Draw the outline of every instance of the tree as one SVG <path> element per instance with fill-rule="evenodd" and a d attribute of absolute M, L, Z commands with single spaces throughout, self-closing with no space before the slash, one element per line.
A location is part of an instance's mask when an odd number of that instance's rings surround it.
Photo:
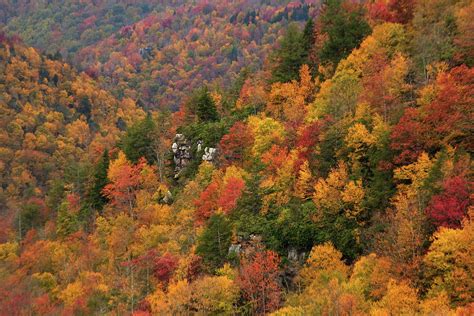
<path fill-rule="evenodd" d="M 392 12 L 394 20 L 394 22 L 399 23 L 406 24 L 410 22 L 412 20 L 413 16 L 413 12 L 415 8 L 416 3 L 415 0 L 390 0 L 388 3 L 388 7 Z"/>
<path fill-rule="evenodd" d="M 350 180 L 347 166 L 341 161 L 338 166 L 331 171 L 326 179 L 320 178 L 314 186 L 313 201 L 316 207 L 314 214 L 312 219 L 318 228 L 321 241 L 331 241 L 337 249 L 341 250 L 347 258 L 354 258 L 360 250 L 360 241 L 357 237 L 358 230 L 363 226 L 364 220 L 365 207 L 363 203 L 365 194 L 365 189 L 363 188 L 361 180 Z"/>
<path fill-rule="evenodd" d="M 278 144 L 283 142 L 285 134 L 285 129 L 283 125 L 279 122 L 271 118 L 263 116 L 251 116 L 248 120 L 248 126 L 251 133 L 254 139 L 254 142 L 252 148 L 252 154 L 258 157 L 266 151 L 271 148 L 273 144 Z"/>
<path fill-rule="evenodd" d="M 272 205 L 275 206 L 282 206 L 288 203 L 291 198 L 296 176 L 295 174 L 298 169 L 298 154 L 297 150 L 288 151 L 286 147 L 280 147 L 276 145 L 273 145 L 270 150 L 262 155 L 262 161 L 266 166 L 267 175 L 260 184 L 260 186 L 263 190 L 267 190 L 269 193 L 262 197 L 262 203 L 261 213 L 267 213 Z"/>
<path fill-rule="evenodd" d="M 288 82 L 292 80 L 297 80 L 299 77 L 299 71 L 303 63 L 306 62 L 307 51 L 305 50 L 308 39 L 303 37 L 303 35 L 296 24 L 290 24 L 285 35 L 279 42 L 279 47 L 270 58 L 273 64 L 271 83 L 280 82 Z"/>
<path fill-rule="evenodd" d="M 386 224 L 386 231 L 381 240 L 378 239 L 380 250 L 383 254 L 391 258 L 400 274 L 406 276 L 411 277 L 418 272 L 421 257 L 428 239 L 428 223 L 425 208 L 428 201 L 425 185 L 432 169 L 434 162 L 426 153 L 422 153 L 416 162 L 412 164 L 398 168 L 394 170 L 394 179 L 398 181 L 397 192 L 391 200 L 391 208 L 388 210 Z"/>
<path fill-rule="evenodd" d="M 446 72 L 439 73 L 435 83 L 422 91 L 422 98 L 420 98 L 420 108 L 407 108 L 398 123 L 393 129 L 391 136 L 392 141 L 391 147 L 399 153 L 396 162 L 401 163 L 412 162 L 422 151 L 435 152 L 447 145 L 454 146 L 459 146 L 467 150 L 472 150 L 473 139 L 472 134 L 472 105 L 474 98 L 471 92 L 474 88 L 474 69 L 463 65 Z"/>
<path fill-rule="evenodd" d="M 157 115 L 155 126 L 153 133 L 151 137 L 153 138 L 152 145 L 153 150 L 155 155 L 155 159 L 158 169 L 160 182 L 164 182 L 164 176 L 166 164 L 167 155 L 169 152 L 171 145 L 172 135 L 171 133 L 173 128 L 170 113 L 166 111 L 159 111 Z"/>
<path fill-rule="evenodd" d="M 273 118 L 286 121 L 293 126 L 296 126 L 304 120 L 308 104 L 315 90 L 315 85 L 312 80 L 309 68 L 307 65 L 302 65 L 299 71 L 300 76 L 300 81 L 292 80 L 291 82 L 281 83 L 273 83 L 266 108 L 266 112 L 270 114 Z"/>
<path fill-rule="evenodd" d="M 137 163 L 139 159 L 143 157 L 150 163 L 154 163 L 156 160 L 156 156 L 154 155 L 153 144 L 153 133 L 155 128 L 155 124 L 150 114 L 149 114 L 142 120 L 137 122 L 128 128 L 124 136 L 121 141 L 121 148 L 125 154 L 128 160 L 129 160 L 133 163 Z"/>
<path fill-rule="evenodd" d="M 434 100 L 422 109 L 427 113 L 423 118 L 427 128 L 427 145 L 432 148 L 438 148 L 445 144 L 462 146 L 468 150 L 472 149 L 473 142 L 472 129 L 472 105 L 474 102 L 474 96 L 472 92 L 474 88 L 474 68 L 469 68 L 464 65 L 451 69 L 448 73 L 442 73 L 437 77 L 436 84 L 439 90 Z"/>
<path fill-rule="evenodd" d="M 456 176 L 444 180 L 443 185 L 443 192 L 432 197 L 427 209 L 428 216 L 432 219 L 436 226 L 441 226 L 455 228 L 460 227 L 461 222 L 466 215 L 468 208 L 472 202 L 471 195 L 472 187 L 472 183 L 461 176 Z"/>
<path fill-rule="evenodd" d="M 151 304 L 151 312 L 158 315 L 167 314 L 188 314 L 196 312 L 207 314 L 227 314 L 232 312 L 239 293 L 236 285 L 234 281 L 225 276 L 205 276 L 190 283 L 186 280 L 179 281 L 175 283 L 170 284 L 167 293 L 163 292 L 161 289 L 157 289 L 153 294 L 147 297 L 147 301 Z"/>
<path fill-rule="evenodd" d="M 457 47 L 457 52 L 455 56 L 456 60 L 458 60 L 471 67 L 474 65 L 474 38 L 473 34 L 474 24 L 472 17 L 474 13 L 474 3 L 461 8 L 456 12 L 456 23 L 458 30 L 454 42 Z"/>
<path fill-rule="evenodd" d="M 363 90 L 360 97 L 360 100 L 369 104 L 371 108 L 383 117 L 385 122 L 394 122 L 399 118 L 403 104 L 403 96 L 409 91 L 410 85 L 405 82 L 409 69 L 409 59 L 400 53 L 393 57 L 391 61 L 387 60 L 386 52 L 379 52 L 368 64 L 364 70 L 364 77 L 362 81 L 363 86 Z"/>
<path fill-rule="evenodd" d="M 234 312 L 234 305 L 238 297 L 239 290 L 234 281 L 225 276 L 206 276 L 191 283 L 192 292 L 191 297 L 193 309 L 206 314 L 226 314 Z"/>
<path fill-rule="evenodd" d="M 140 174 L 145 164 L 144 159 L 140 160 L 136 165 L 130 163 L 123 152 L 119 152 L 118 158 L 110 163 L 110 166 L 108 172 L 108 176 L 110 183 L 105 186 L 103 190 L 103 194 L 110 199 L 111 203 L 120 210 L 127 210 L 132 217 L 136 194 L 141 183 L 141 179 Z"/>
<path fill-rule="evenodd" d="M 309 164 L 307 160 L 305 160 L 301 166 L 298 172 L 298 176 L 295 185 L 295 196 L 304 200 L 308 199 L 311 197 L 312 189 L 312 182 L 311 184 L 312 176 L 311 171 L 309 168 Z"/>
<path fill-rule="evenodd" d="M 248 128 L 242 121 L 238 121 L 230 128 L 228 134 L 224 135 L 221 139 L 219 144 L 220 154 L 219 156 L 222 161 L 224 167 L 231 164 L 242 164 L 244 160 L 248 155 L 247 151 L 248 151 L 251 144 L 252 138 L 248 130 Z"/>
<path fill-rule="evenodd" d="M 349 267 L 342 262 L 342 254 L 334 248 L 330 243 L 314 246 L 305 265 L 298 274 L 297 279 L 302 286 L 296 295 L 292 296 L 288 301 L 289 305 L 294 308 L 301 307 L 302 313 L 293 313 L 299 315 L 311 314 L 312 315 L 351 315 L 366 314 L 366 308 L 364 299 L 359 288 L 354 284 L 347 282 Z M 286 315 L 283 311 L 280 315 Z M 289 315 L 293 315 L 292 310 Z"/>
<path fill-rule="evenodd" d="M 39 228 L 42 223 L 44 223 L 45 207 L 44 202 L 36 199 L 30 199 L 30 201 L 21 206 L 21 210 L 18 214 L 17 223 L 17 228 L 19 233 L 20 239 L 31 229 Z"/>
<path fill-rule="evenodd" d="M 223 214 L 214 214 L 209 219 L 207 226 L 198 240 L 198 244 L 196 249 L 196 253 L 203 258 L 203 261 L 211 271 L 220 267 L 225 262 L 231 241 L 232 231 L 232 227 L 230 222 Z"/>
<path fill-rule="evenodd" d="M 207 86 L 205 86 L 195 91 L 186 105 L 188 110 L 193 115 L 195 115 L 200 122 L 211 122 L 219 120 L 219 115 L 214 101 L 211 95 Z"/>
<path fill-rule="evenodd" d="M 362 290 L 364 295 L 367 300 L 376 301 L 380 300 L 386 293 L 387 289 L 387 285 L 390 280 L 392 273 L 392 262 L 386 258 L 377 256 L 377 255 L 373 253 L 366 256 L 361 257 L 354 265 L 350 280 L 351 285 Z"/>
<path fill-rule="evenodd" d="M 309 18 L 307 21 L 303 30 L 302 36 L 302 40 L 305 59 L 302 64 L 306 64 L 307 65 L 311 68 L 315 66 L 312 61 L 311 54 L 314 48 L 315 44 L 316 37 L 315 34 L 315 26 L 314 22 L 312 18 Z M 316 69 L 310 69 L 313 71 Z"/>
<path fill-rule="evenodd" d="M 425 269 L 425 276 L 430 286 L 429 291 L 432 296 L 444 292 L 448 294 L 451 304 L 455 306 L 460 306 L 473 301 L 474 275 L 474 229 L 473 212 L 471 211 L 468 217 L 464 220 L 462 229 L 440 228 L 434 235 L 434 240 L 423 260 Z"/>
<path fill-rule="evenodd" d="M 401 282 L 399 283 L 392 279 L 387 286 L 387 291 L 385 295 L 372 309 L 371 314 L 380 315 L 384 315 L 389 314 L 393 311 L 397 311 L 401 315 L 414 315 L 418 313 L 418 304 L 419 306 L 418 298 L 416 290 L 412 288 L 405 282 Z"/>
<path fill-rule="evenodd" d="M 324 125 L 326 120 L 318 120 L 307 125 L 303 125 L 298 131 L 295 145 L 298 149 L 299 153 L 299 158 L 303 160 L 308 160 L 310 166 L 316 163 L 316 159 L 314 151 L 315 146 L 319 143 L 320 139 L 321 131 Z"/>
<path fill-rule="evenodd" d="M 371 31 L 370 27 L 364 18 L 364 10 L 362 5 L 356 4 L 351 4 L 342 0 L 324 0 L 323 7 L 319 20 L 319 24 L 317 28 L 317 45 L 320 46 L 317 55 L 320 64 L 332 63 L 335 67 L 340 60 L 348 56 L 354 48 L 358 47 L 362 41 Z"/>
<path fill-rule="evenodd" d="M 413 16 L 413 12 L 415 8 L 415 0 L 377 0 L 371 3 L 367 3 L 369 16 L 371 20 L 383 22 L 393 22 L 397 23 L 406 24 L 412 20 Z"/>
<path fill-rule="evenodd" d="M 91 117 L 92 105 L 88 96 L 86 95 L 85 95 L 80 98 L 79 103 L 77 107 L 77 112 L 84 115 L 88 121 L 92 118 Z"/>
<path fill-rule="evenodd" d="M 108 198 L 103 194 L 103 190 L 109 182 L 107 175 L 109 167 L 110 161 L 109 157 L 109 153 L 107 149 L 105 149 L 102 155 L 95 168 L 95 172 L 93 178 L 93 182 L 92 186 L 89 190 L 88 197 L 92 208 L 100 211 L 108 201 Z"/>
<path fill-rule="evenodd" d="M 314 188 L 313 200 L 320 214 L 325 213 L 333 215 L 338 215 L 340 213 L 348 218 L 359 218 L 363 210 L 363 206 L 362 204 L 365 193 L 360 180 L 349 180 L 349 176 L 347 166 L 342 162 L 340 162 L 338 167 L 332 170 L 326 179 L 319 179 L 315 185 Z"/>
<path fill-rule="evenodd" d="M 167 285 L 172 277 L 174 272 L 178 266 L 178 258 L 169 253 L 165 253 L 165 254 L 159 257 L 154 259 L 154 267 L 153 272 L 156 278 L 165 285 Z"/>
<path fill-rule="evenodd" d="M 342 253 L 336 249 L 334 247 L 331 243 L 326 243 L 321 245 L 317 245 L 312 248 L 309 256 L 304 267 L 300 271 L 298 275 L 298 281 L 302 283 L 304 286 L 308 286 L 314 281 L 318 281 L 322 274 L 327 272 L 339 274 L 344 278 L 348 275 L 348 268 L 342 261 Z"/>
<path fill-rule="evenodd" d="M 236 176 L 231 176 L 224 180 L 223 188 L 221 190 L 219 200 L 217 201 L 218 205 L 222 210 L 225 214 L 229 214 L 237 205 L 237 203 L 243 192 L 245 188 L 245 182 L 242 177 Z"/>
<path fill-rule="evenodd" d="M 250 259 L 244 259 L 241 266 L 241 270 L 237 282 L 243 292 L 245 299 L 249 301 L 252 306 L 254 312 L 258 314 L 266 314 L 274 310 L 279 306 L 281 299 L 281 289 L 278 280 L 279 272 L 278 268 L 280 261 L 280 259 L 276 253 L 272 251 L 265 251 L 261 252 L 257 252 L 254 258 Z"/>
<path fill-rule="evenodd" d="M 418 68 L 417 74 L 420 80 L 428 81 L 429 77 L 429 65 L 433 65 L 442 61 L 447 62 L 451 60 L 455 51 L 453 40 L 458 31 L 456 29 L 456 23 L 454 15 L 454 11 L 461 2 L 457 0 L 417 0 L 412 21 L 413 33 L 412 48 L 414 52 L 414 56 L 415 64 Z"/>
<path fill-rule="evenodd" d="M 220 184 L 218 180 L 214 179 L 204 190 L 200 195 L 195 201 L 195 225 L 202 225 L 215 213 L 218 208 L 217 203 L 220 193 Z"/>
<path fill-rule="evenodd" d="M 60 206 L 58 210 L 57 219 L 57 223 L 56 232 L 58 236 L 62 237 L 66 237 L 77 230 L 79 227 L 78 217 L 79 205 L 79 201 L 78 196 L 69 194 Z"/>

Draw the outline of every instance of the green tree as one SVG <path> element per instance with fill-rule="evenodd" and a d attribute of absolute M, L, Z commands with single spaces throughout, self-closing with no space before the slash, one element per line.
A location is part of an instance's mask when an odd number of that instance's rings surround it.
<path fill-rule="evenodd" d="M 109 181 L 107 177 L 107 174 L 110 162 L 108 150 L 105 149 L 102 156 L 96 166 L 94 176 L 94 181 L 92 186 L 90 189 L 88 196 L 90 201 L 90 205 L 93 209 L 97 210 L 101 210 L 108 201 L 108 198 L 104 196 L 102 192 L 104 188 L 108 183 Z"/>
<path fill-rule="evenodd" d="M 78 215 L 77 217 L 77 212 L 74 211 L 72 206 L 70 202 L 66 199 L 60 206 L 57 213 L 56 230 L 57 235 L 61 237 L 65 237 L 78 230 L 79 226 Z"/>
<path fill-rule="evenodd" d="M 121 141 L 121 148 L 125 154 L 128 160 L 134 163 L 138 162 L 138 161 L 142 156 L 150 163 L 155 163 L 156 157 L 153 148 L 153 132 L 155 128 L 155 124 L 150 114 L 147 114 L 146 118 L 134 124 L 129 128 L 127 130 L 124 136 Z"/>
<path fill-rule="evenodd" d="M 279 47 L 271 57 L 270 56 L 273 65 L 271 83 L 280 82 L 287 82 L 293 80 L 297 80 L 299 77 L 299 71 L 302 64 L 306 62 L 308 54 L 306 49 L 308 45 L 306 35 L 299 30 L 297 24 L 290 24 L 284 37 L 279 41 Z"/>
<path fill-rule="evenodd" d="M 47 206 L 51 209 L 57 209 L 61 203 L 64 197 L 65 193 L 65 187 L 64 189 L 65 184 L 63 180 L 64 179 L 55 179 L 50 182 L 49 187 L 46 198 L 46 202 Z"/>
<path fill-rule="evenodd" d="M 191 105 L 194 110 L 199 120 L 203 122 L 210 121 L 219 121 L 219 116 L 217 111 L 216 106 L 209 92 L 208 88 L 205 85 L 204 87 L 196 91 L 191 100 Z"/>
<path fill-rule="evenodd" d="M 86 119 L 89 120 L 91 119 L 92 104 L 89 98 L 90 97 L 84 96 L 80 98 L 79 103 L 77 108 L 77 112 L 81 114 L 85 115 Z"/>
<path fill-rule="evenodd" d="M 196 251 L 203 259 L 203 261 L 209 268 L 213 270 L 221 266 L 225 261 L 231 241 L 232 229 L 230 221 L 222 214 L 215 214 L 210 217 L 207 227 L 199 239 Z"/>
<path fill-rule="evenodd" d="M 22 206 L 18 216 L 17 222 L 20 239 L 27 233 L 30 229 L 39 227 L 42 223 L 41 214 L 41 208 L 39 204 L 33 203 L 27 203 Z"/>
<path fill-rule="evenodd" d="M 318 53 L 319 62 L 323 64 L 331 63 L 336 66 L 340 60 L 348 56 L 354 48 L 358 47 L 364 38 L 371 33 L 371 28 L 364 18 L 364 10 L 362 6 L 356 5 L 350 7 L 343 5 L 344 0 L 325 0 L 323 4 L 323 11 L 320 18 L 320 37 L 327 38 L 321 43 L 317 43 L 322 46 Z"/>
<path fill-rule="evenodd" d="M 311 71 L 314 71 L 315 66 L 311 56 L 313 49 L 314 51 L 316 37 L 315 36 L 315 26 L 314 22 L 312 18 L 309 18 L 304 28 L 302 35 L 302 43 L 304 51 L 304 59 L 303 63 L 308 65 L 309 66 Z"/>

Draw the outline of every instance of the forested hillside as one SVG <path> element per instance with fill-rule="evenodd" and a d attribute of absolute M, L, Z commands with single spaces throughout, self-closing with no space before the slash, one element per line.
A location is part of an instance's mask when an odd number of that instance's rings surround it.
<path fill-rule="evenodd" d="M 243 0 L 239 1 L 155 1 L 146 6 L 139 1 L 79 1 L 69 8 L 59 2 L 1 2 L 6 32 L 0 38 L 0 315 L 474 315 L 474 226 L 472 153 L 474 141 L 474 0 L 395 0 L 298 2 Z M 55 20 L 53 12 L 60 14 L 72 33 L 56 34 L 50 45 L 33 37 L 54 35 L 38 26 Z M 98 35 L 89 43 L 80 23 L 94 14 Z"/>
<path fill-rule="evenodd" d="M 71 0 L 40 3 L 28 1 L 19 7 L 13 2 L 7 7 L 17 12 L 17 16 L 6 20 L 6 30 L 11 34 L 18 34 L 27 44 L 40 48 L 52 56 L 59 54 L 71 61 L 78 68 L 97 78 L 103 86 L 120 98 L 125 96 L 140 100 L 141 104 L 148 108 L 171 108 L 176 110 L 190 91 L 208 83 L 221 88 L 229 85 L 244 69 L 251 70 L 259 69 L 275 41 L 291 21 L 305 23 L 309 16 L 315 14 L 316 1 L 309 1 L 304 4 L 287 0 L 269 1 L 244 0 L 234 1 L 81 1 Z"/>

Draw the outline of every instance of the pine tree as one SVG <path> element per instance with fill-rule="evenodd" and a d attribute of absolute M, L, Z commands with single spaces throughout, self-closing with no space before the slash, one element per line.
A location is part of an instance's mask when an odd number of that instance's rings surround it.
<path fill-rule="evenodd" d="M 304 41 L 305 36 L 298 28 L 297 24 L 290 24 L 286 34 L 280 42 L 280 46 L 271 57 L 272 63 L 275 65 L 272 71 L 271 83 L 280 82 L 287 82 L 293 80 L 297 80 L 299 77 L 299 71 L 302 64 L 305 63 L 307 55 L 306 46 L 308 45 Z"/>
<path fill-rule="evenodd" d="M 231 241 L 232 231 L 231 225 L 228 219 L 227 220 L 223 214 L 216 214 L 211 216 L 208 222 L 208 226 L 201 236 L 196 250 L 197 254 L 201 256 L 205 264 L 211 269 L 215 269 L 221 266 L 224 262 L 227 256 L 229 246 Z"/>
<path fill-rule="evenodd" d="M 153 146 L 153 132 L 155 128 L 155 124 L 150 114 L 148 114 L 145 119 L 136 123 L 129 128 L 121 141 L 121 147 L 127 158 L 129 160 L 134 163 L 137 163 L 142 156 L 151 164 L 156 161 L 156 157 L 154 153 Z"/>
<path fill-rule="evenodd" d="M 356 5 L 350 7 L 343 5 L 343 0 L 325 0 L 323 4 L 323 11 L 320 18 L 320 34 L 317 34 L 322 38 L 327 38 L 321 43 L 317 43 L 322 46 L 318 53 L 319 62 L 323 64 L 330 63 L 337 65 L 341 59 L 346 58 L 354 48 L 358 47 L 361 42 L 366 36 L 370 34 L 371 29 L 364 17 L 364 11 L 362 6 Z"/>
<path fill-rule="evenodd" d="M 39 205 L 32 203 L 27 203 L 21 207 L 21 209 L 18 215 L 17 222 L 17 227 L 19 234 L 20 238 L 26 234 L 29 230 L 41 226 L 42 222 L 41 217 L 41 211 Z"/>
<path fill-rule="evenodd" d="M 107 197 L 103 195 L 102 191 L 109 181 L 107 177 L 107 174 L 110 162 L 109 158 L 109 154 L 107 149 L 105 149 L 102 156 L 97 165 L 94 175 L 94 181 L 92 187 L 89 192 L 90 206 L 94 209 L 101 210 L 108 201 Z"/>
<path fill-rule="evenodd" d="M 57 235 L 61 237 L 65 237 L 78 230 L 79 226 L 79 222 L 77 214 L 71 210 L 71 203 L 66 199 L 60 206 L 58 210 L 56 224 L 56 231 Z"/>
<path fill-rule="evenodd" d="M 204 122 L 209 121 L 219 121 L 219 116 L 217 112 L 216 106 L 211 96 L 207 87 L 203 87 L 203 88 L 199 90 L 193 99 L 193 103 L 195 103 L 196 114 L 199 120 Z"/>
<path fill-rule="evenodd" d="M 314 22 L 312 18 L 309 18 L 307 22 L 303 31 L 302 38 L 302 43 L 304 51 L 304 59 L 303 63 L 308 65 L 309 67 L 310 65 L 310 71 L 315 66 L 313 61 L 312 60 L 311 55 L 315 45 L 315 36 L 314 32 L 315 26 Z"/>

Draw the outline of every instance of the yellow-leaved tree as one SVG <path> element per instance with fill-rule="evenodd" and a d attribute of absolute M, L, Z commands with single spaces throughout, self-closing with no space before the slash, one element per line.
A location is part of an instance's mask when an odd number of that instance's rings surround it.
<path fill-rule="evenodd" d="M 442 228 L 434 234 L 434 240 L 423 260 L 426 276 L 431 286 L 429 296 L 435 296 L 441 293 L 447 293 L 450 303 L 455 306 L 461 306 L 473 301 L 474 295 L 474 209 L 471 209 L 468 217 L 463 223 L 462 229 L 458 229 Z"/>
<path fill-rule="evenodd" d="M 361 180 L 350 180 L 348 170 L 346 164 L 341 161 L 336 168 L 332 169 L 326 179 L 320 178 L 317 182 L 314 187 L 313 201 L 317 209 L 315 217 L 315 221 L 317 221 L 326 215 L 336 215 L 341 214 L 350 219 L 358 219 L 363 211 L 363 200 L 365 193 Z"/>
<path fill-rule="evenodd" d="M 297 124 L 303 121 L 306 113 L 308 104 L 315 90 L 315 84 L 311 77 L 310 71 L 308 65 L 303 65 L 300 70 L 300 82 L 294 81 L 283 83 L 278 82 L 272 85 L 272 88 L 268 98 L 269 99 L 266 108 L 266 112 L 274 118 L 280 120 L 289 122 L 293 124 Z"/>

